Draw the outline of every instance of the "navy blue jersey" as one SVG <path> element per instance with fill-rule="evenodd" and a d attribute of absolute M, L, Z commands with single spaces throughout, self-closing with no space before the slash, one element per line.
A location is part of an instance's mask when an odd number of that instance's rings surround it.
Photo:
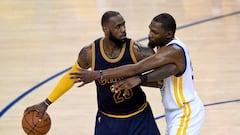
<path fill-rule="evenodd" d="M 109 114 L 120 115 L 130 114 L 138 111 L 143 107 L 146 102 L 146 97 L 140 86 L 138 86 L 132 89 L 126 90 L 121 90 L 123 91 L 117 93 L 111 92 L 111 88 L 110 90 L 111 85 L 115 83 L 121 79 L 119 78 L 116 78 L 112 79 L 106 79 L 100 80 L 100 79 L 95 81 L 97 88 L 97 93 L 98 107 L 99 111 Z M 136 59 L 134 55 L 133 50 L 134 41 L 130 39 L 127 39 L 125 43 L 122 46 L 122 48 L 120 54 L 117 58 L 113 59 L 108 58 L 104 51 L 103 46 L 103 38 L 98 39 L 93 42 L 92 46 L 92 69 L 97 70 L 103 70 L 109 68 L 117 67 L 123 65 L 136 63 Z"/>

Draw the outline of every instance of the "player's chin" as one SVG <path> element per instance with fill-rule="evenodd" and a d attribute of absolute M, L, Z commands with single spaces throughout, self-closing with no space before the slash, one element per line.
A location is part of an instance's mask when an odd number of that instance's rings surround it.
<path fill-rule="evenodd" d="M 122 42 L 125 42 L 127 38 L 126 36 L 121 36 L 121 38 L 120 38 Z"/>

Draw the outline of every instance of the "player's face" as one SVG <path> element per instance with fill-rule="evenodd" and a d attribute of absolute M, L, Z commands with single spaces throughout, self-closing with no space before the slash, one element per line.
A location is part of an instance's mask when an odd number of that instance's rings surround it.
<path fill-rule="evenodd" d="M 157 46 L 161 46 L 159 47 L 166 45 L 169 40 L 169 31 L 167 31 L 163 28 L 161 23 L 154 21 L 153 20 L 149 26 L 150 31 L 148 36 L 149 40 L 149 41 L 148 45 L 153 47 Z"/>
<path fill-rule="evenodd" d="M 118 44 L 121 43 L 122 45 L 123 41 L 124 43 L 127 37 L 126 36 L 126 32 L 125 21 L 121 15 L 119 15 L 117 16 L 111 17 L 109 20 L 109 24 L 108 24 L 110 32 L 109 30 L 109 39 L 114 42 Z"/>

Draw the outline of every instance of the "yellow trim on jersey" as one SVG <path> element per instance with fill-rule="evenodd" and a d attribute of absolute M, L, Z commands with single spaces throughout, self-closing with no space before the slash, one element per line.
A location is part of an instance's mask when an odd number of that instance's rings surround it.
<path fill-rule="evenodd" d="M 130 54 L 132 59 L 134 63 L 137 63 L 137 61 L 133 48 L 134 50 L 134 45 L 135 43 L 132 39 L 130 42 Z"/>
<path fill-rule="evenodd" d="M 175 99 L 177 103 L 178 107 L 182 107 L 186 102 L 183 92 L 183 83 L 182 85 L 183 81 L 183 77 L 182 76 L 180 77 L 176 77 L 174 76 L 173 80 L 174 78 L 174 93 Z"/>
<path fill-rule="evenodd" d="M 95 42 L 93 42 L 92 45 L 92 60 L 91 64 L 92 62 L 91 69 L 93 71 L 95 67 Z"/>
<path fill-rule="evenodd" d="M 113 59 L 109 58 L 105 53 L 103 46 L 104 46 L 103 41 L 103 37 L 100 41 L 100 48 L 101 54 L 106 61 L 111 63 L 115 63 L 119 61 L 123 56 L 126 48 L 126 43 L 123 44 L 121 51 L 118 57 Z"/>
<path fill-rule="evenodd" d="M 118 115 L 110 114 L 100 111 L 103 115 L 105 115 L 109 117 L 116 118 L 128 118 L 136 115 L 140 113 L 145 110 L 145 109 L 148 105 L 148 103 L 145 103 L 138 109 L 139 110 L 130 114 L 124 115 Z"/>
<path fill-rule="evenodd" d="M 177 103 L 178 107 L 182 108 L 183 110 L 183 115 L 181 116 L 180 125 L 177 132 L 177 135 L 186 135 L 186 133 L 190 119 L 191 110 L 190 103 L 187 103 L 184 96 L 183 89 L 183 78 L 182 76 L 178 77 L 175 77 L 174 75 L 174 82 L 173 80 L 174 84 L 174 93 L 175 99 Z"/>
<path fill-rule="evenodd" d="M 48 100 L 52 102 L 56 101 L 58 98 L 71 88 L 72 88 L 72 87 L 74 84 L 74 79 L 70 79 L 70 77 L 69 73 L 74 72 L 79 72 L 77 68 L 78 68 L 82 69 L 81 68 L 78 63 L 77 61 L 76 61 L 70 70 L 66 73 L 64 75 L 59 81 L 56 85 L 54 89 L 51 92 L 48 97 Z"/>
<path fill-rule="evenodd" d="M 189 124 L 191 112 L 192 112 L 190 105 L 190 103 L 188 103 L 184 105 L 183 110 L 183 116 L 181 116 L 180 126 L 179 127 L 177 133 L 177 135 L 186 135 L 187 129 Z"/>

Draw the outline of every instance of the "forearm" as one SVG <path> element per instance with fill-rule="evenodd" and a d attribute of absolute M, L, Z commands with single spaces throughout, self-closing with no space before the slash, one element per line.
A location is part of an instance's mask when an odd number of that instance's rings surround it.
<path fill-rule="evenodd" d="M 133 76 L 133 75 L 141 73 L 141 72 L 137 70 L 136 66 L 133 65 L 135 64 L 130 64 L 128 65 L 122 66 L 114 68 L 110 68 L 102 71 L 102 74 L 104 79 L 115 78 L 123 78 Z"/>
<path fill-rule="evenodd" d="M 143 75 L 146 76 L 145 82 L 153 82 L 162 80 L 172 75 L 173 75 L 177 74 L 178 70 L 175 64 L 169 64 L 165 65 L 157 69 L 150 73 Z"/>
<path fill-rule="evenodd" d="M 74 84 L 74 79 L 70 79 L 70 77 L 69 73 L 72 72 L 76 72 L 78 71 L 77 68 L 80 68 L 77 62 L 76 62 L 70 70 L 66 73 L 65 74 L 59 81 L 56 85 L 54 89 L 52 90 L 47 99 L 51 102 L 50 103 L 54 102 L 55 101 L 71 88 L 72 88 L 72 87 Z"/>
<path fill-rule="evenodd" d="M 163 86 L 163 82 L 161 81 L 156 81 L 152 82 L 148 82 L 142 83 L 142 86 L 153 87 L 157 88 L 161 88 Z"/>
<path fill-rule="evenodd" d="M 134 75 L 137 75 L 144 72 L 154 69 L 156 69 L 163 66 L 163 65 L 170 64 L 175 64 L 174 61 L 174 59 L 170 57 L 161 56 L 157 55 L 155 55 L 144 59 L 139 62 L 135 64 L 130 64 L 114 68 L 107 69 L 102 71 L 103 78 L 109 79 L 110 78 L 119 78 L 130 77 Z"/>
<path fill-rule="evenodd" d="M 67 72 L 59 81 L 51 92 L 49 96 L 48 95 L 48 99 L 50 102 L 54 102 L 55 101 L 60 97 L 73 86 L 74 83 L 73 80 L 71 80 L 68 74 L 71 72 Z"/>

